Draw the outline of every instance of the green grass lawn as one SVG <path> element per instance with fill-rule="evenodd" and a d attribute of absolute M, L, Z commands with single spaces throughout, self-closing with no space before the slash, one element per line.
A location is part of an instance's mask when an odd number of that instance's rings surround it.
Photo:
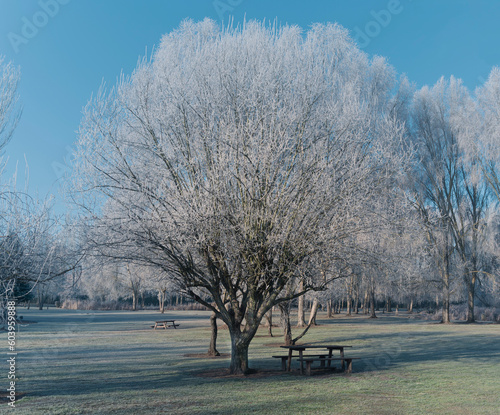
<path fill-rule="evenodd" d="M 283 337 L 267 337 L 267 329 L 261 328 L 250 347 L 250 367 L 265 370 L 246 377 L 216 376 L 229 365 L 229 357 L 211 359 L 185 356 L 207 352 L 209 338 L 209 313 L 197 311 L 166 312 L 164 318 L 177 318 L 181 325 L 178 329 L 152 330 L 149 325 L 162 317 L 158 312 L 144 311 L 135 312 L 117 311 L 91 312 L 53 309 L 40 311 L 18 308 L 18 314 L 35 323 L 20 327 L 17 340 L 17 391 L 25 395 L 16 402 L 16 414 L 325 414 L 500 414 L 500 324 L 445 325 L 421 321 L 403 314 L 398 317 L 385 314 L 374 320 L 361 316 L 326 319 L 320 314 L 319 326 L 311 329 L 303 339 L 303 343 L 334 343 L 354 345 L 348 354 L 362 359 L 354 362 L 354 373 L 348 375 L 337 373 L 319 373 L 310 377 L 301 376 L 298 372 L 284 373 L 279 371 L 280 361 L 270 356 L 284 353 L 279 348 Z M 230 353 L 228 330 L 220 329 L 218 347 L 221 353 Z M 7 385 L 6 359 L 2 359 L 2 382 Z M 9 413 L 6 402 L 1 402 L 0 413 Z M 7 353 L 6 333 L 2 342 Z M 275 336 L 280 334 L 279 328 L 274 328 Z"/>

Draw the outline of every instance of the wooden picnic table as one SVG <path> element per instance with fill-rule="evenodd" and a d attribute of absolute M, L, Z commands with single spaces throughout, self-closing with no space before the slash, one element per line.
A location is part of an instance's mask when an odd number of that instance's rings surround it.
<path fill-rule="evenodd" d="M 153 327 L 155 330 L 162 327 L 165 329 L 167 329 L 167 327 L 173 327 L 175 330 L 178 325 L 180 324 L 176 324 L 175 321 L 176 320 L 162 320 L 160 321 L 156 321 Z"/>
<path fill-rule="evenodd" d="M 300 364 L 301 364 L 301 373 L 303 373 L 303 358 L 304 360 L 303 352 L 308 349 L 324 349 L 328 350 L 328 354 L 326 358 L 320 363 L 324 364 L 326 362 L 328 363 L 328 367 L 331 367 L 331 362 L 332 358 L 333 350 L 338 350 L 340 353 L 340 357 L 342 368 L 345 371 L 344 350 L 345 349 L 353 346 L 345 345 L 293 345 L 289 346 L 279 346 L 282 348 L 288 349 L 287 371 L 291 371 L 291 364 L 292 356 L 294 351 L 298 352 Z"/>

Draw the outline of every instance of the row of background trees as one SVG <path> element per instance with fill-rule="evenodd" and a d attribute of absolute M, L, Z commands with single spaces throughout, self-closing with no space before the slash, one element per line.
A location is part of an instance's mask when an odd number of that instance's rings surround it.
<path fill-rule="evenodd" d="M 450 322 L 450 302 L 467 302 L 467 321 L 473 322 L 475 303 L 499 306 L 498 248 L 500 235 L 498 162 L 500 154 L 500 70 L 493 69 L 487 82 L 471 94 L 455 77 L 418 90 L 380 57 L 371 58 L 359 50 L 343 28 L 335 24 L 317 25 L 304 34 L 299 28 L 248 22 L 242 27 L 221 29 L 211 20 L 196 23 L 185 21 L 178 30 L 164 36 L 153 56 L 140 62 L 133 74 L 123 78 L 109 91 L 104 86 L 85 108 L 75 154 L 74 175 L 67 181 L 67 195 L 75 209 L 70 233 L 59 226 L 35 233 L 49 250 L 36 256 L 52 266 L 46 272 L 2 273 L 2 281 L 47 281 L 63 274 L 66 282 L 57 284 L 59 298 L 88 298 L 92 300 L 113 300 L 130 296 L 135 308 L 141 293 L 156 292 L 162 304 L 167 293 L 178 292 L 209 309 L 228 326 L 232 342 L 231 372 L 238 373 L 248 371 L 248 347 L 265 315 L 278 305 L 286 325 L 291 302 L 301 303 L 306 294 L 315 308 L 321 303 L 332 311 L 342 298 L 351 311 L 362 304 L 374 314 L 378 298 L 408 305 L 441 302 L 443 323 Z M 13 215 L 3 206 L 9 226 L 22 215 Z M 36 216 L 46 227 L 50 222 L 39 210 Z M 20 230 L 25 245 L 34 246 Z M 30 222 L 25 229 L 40 229 Z"/>

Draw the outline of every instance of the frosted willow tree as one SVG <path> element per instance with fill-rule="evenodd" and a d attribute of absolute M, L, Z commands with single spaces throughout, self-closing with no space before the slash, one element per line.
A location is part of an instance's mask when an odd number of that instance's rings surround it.
<path fill-rule="evenodd" d="M 460 145 L 460 137 L 472 133 L 477 137 L 479 130 L 473 101 L 459 79 L 451 77 L 449 81 L 442 79 L 432 88 L 425 87 L 416 93 L 412 116 L 412 131 L 419 157 L 419 163 L 413 175 L 415 188 L 415 203 L 420 212 L 427 230 L 428 239 L 433 250 L 437 268 L 441 276 L 443 291 L 443 322 L 449 323 L 450 273 L 454 265 L 453 254 L 457 253 L 460 258 L 464 281 L 468 292 L 468 306 L 467 321 L 474 322 L 474 303 L 475 289 L 482 266 L 480 259 L 481 244 L 484 238 L 485 215 L 490 197 L 488 188 L 481 179 L 479 158 L 475 157 L 468 157 Z"/>
<path fill-rule="evenodd" d="M 95 232 L 101 233 L 98 249 L 105 256 L 156 266 L 173 277 L 184 294 L 205 305 L 228 325 L 232 344 L 231 373 L 248 372 L 248 348 L 262 318 L 274 306 L 313 290 L 321 290 L 336 274 L 332 271 L 342 256 L 343 240 L 367 227 L 370 214 L 362 208 L 365 200 L 378 191 L 392 168 L 399 168 L 393 143 L 400 139 L 401 129 L 389 114 L 395 77 L 391 68 L 380 57 L 370 62 L 348 37 L 345 30 L 336 25 L 317 25 L 304 35 L 298 27 L 268 27 L 257 22 L 246 23 L 242 28 L 219 30 L 213 21 L 206 20 L 200 23 L 184 22 L 179 29 L 165 36 L 151 60 L 141 62 L 131 76 L 122 79 L 110 93 L 102 90 L 86 107 L 77 146 L 73 197 L 84 209 Z M 303 282 L 301 290 L 296 289 L 298 280 Z"/>
<path fill-rule="evenodd" d="M 465 217 L 470 236 L 468 243 L 456 243 L 466 267 L 470 271 L 466 281 L 468 288 L 468 307 L 467 322 L 474 322 L 474 308 L 475 282 L 481 277 L 489 275 L 485 270 L 491 258 L 486 254 L 489 236 L 487 232 L 496 232 L 490 217 L 493 213 L 491 201 L 495 200 L 500 201 L 499 165 L 500 161 L 500 68 L 494 68 L 484 85 L 476 89 L 474 96 L 470 96 L 465 90 L 462 94 L 461 105 L 452 121 L 458 138 L 458 142 L 463 153 L 462 171 L 469 175 L 471 180 L 464 183 L 464 192 L 468 203 Z"/>
<path fill-rule="evenodd" d="M 55 218 L 51 215 L 51 204 L 47 201 L 39 201 L 22 192 L 17 191 L 13 184 L 0 186 L 2 193 L 0 200 L 0 280 L 2 287 L 2 293 L 5 298 L 9 297 L 13 300 L 13 291 L 16 283 L 23 283 L 35 287 L 38 283 L 40 291 L 43 285 L 54 279 L 74 269 L 78 261 L 70 236 L 63 231 Z"/>
<path fill-rule="evenodd" d="M 457 203 L 461 205 L 462 190 L 460 180 L 460 150 L 458 146 L 457 137 L 450 124 L 450 111 L 456 107 L 449 96 L 455 96 L 448 91 L 458 88 L 457 81 L 452 78 L 451 85 L 442 78 L 433 88 L 425 87 L 416 92 L 412 109 L 412 128 L 413 137 L 420 161 L 413 173 L 414 202 L 422 218 L 427 233 L 427 237 L 441 281 L 443 307 L 443 323 L 449 323 L 450 293 L 450 285 L 453 251 L 454 253 L 453 226 L 456 221 Z"/>

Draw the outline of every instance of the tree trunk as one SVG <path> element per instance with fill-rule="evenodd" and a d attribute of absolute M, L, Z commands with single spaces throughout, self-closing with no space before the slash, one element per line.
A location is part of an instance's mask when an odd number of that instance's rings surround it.
<path fill-rule="evenodd" d="M 450 319 L 450 314 L 449 287 L 449 281 L 447 281 L 443 288 L 443 295 L 442 316 L 442 323 L 448 324 L 451 322 Z"/>
<path fill-rule="evenodd" d="M 473 186 L 472 191 L 472 200 L 477 203 L 472 203 L 471 209 L 472 217 L 472 237 L 470 249 L 471 249 L 469 256 L 470 256 L 471 266 L 466 268 L 465 271 L 466 283 L 468 292 L 467 313 L 466 321 L 469 323 L 475 322 L 474 307 L 475 291 L 476 279 L 478 270 L 478 247 L 480 231 L 480 225 L 482 214 L 482 210 L 477 186 Z"/>
<path fill-rule="evenodd" d="M 247 337 L 242 335 L 240 327 L 236 327 L 230 328 L 231 344 L 231 351 L 230 374 L 247 374 L 249 371 L 248 359 L 248 355 L 249 341 L 244 338 Z"/>
<path fill-rule="evenodd" d="M 217 350 L 216 348 L 217 332 L 217 317 L 215 312 L 212 312 L 211 317 L 210 315 L 211 336 L 210 345 L 208 351 L 208 355 L 211 356 L 220 356 L 220 354 Z"/>
<path fill-rule="evenodd" d="M 375 310 L 375 300 L 374 289 L 372 289 L 370 293 L 370 318 L 377 318 Z"/>
<path fill-rule="evenodd" d="M 40 286 L 37 286 L 37 292 L 38 304 L 38 308 L 39 310 L 43 310 L 44 300 L 44 295 Z"/>
<path fill-rule="evenodd" d="M 410 301 L 408 305 L 408 313 L 412 313 L 413 311 L 413 303 L 414 301 L 412 296 L 410 299 Z"/>
<path fill-rule="evenodd" d="M 135 290 L 133 290 L 132 293 L 132 311 L 136 311 L 137 309 L 137 300 L 138 302 L 137 294 Z"/>
<path fill-rule="evenodd" d="M 442 318 L 442 323 L 449 324 L 450 322 L 450 297 L 449 280 L 450 276 L 449 271 L 450 266 L 449 262 L 450 262 L 448 251 L 445 255 L 445 268 L 443 278 L 443 295 Z"/>
<path fill-rule="evenodd" d="M 391 312 L 392 310 L 391 298 L 390 300 L 389 296 L 386 301 L 386 312 Z"/>
<path fill-rule="evenodd" d="M 311 309 L 308 325 L 312 325 L 316 326 L 316 316 L 319 302 L 317 298 L 314 298 L 313 303 Z"/>
<path fill-rule="evenodd" d="M 448 232 L 446 233 L 444 257 L 443 272 L 442 278 L 443 280 L 442 294 L 443 298 L 442 311 L 442 323 L 449 324 L 450 322 L 450 288 L 449 288 L 451 260 L 450 257 L 450 247 L 449 240 L 451 232 L 450 231 L 450 226 L 448 223 Z"/>
<path fill-rule="evenodd" d="M 303 295 L 298 298 L 298 320 L 297 327 L 304 327 L 306 326 L 304 318 L 304 297 Z M 299 290 L 303 290 L 303 284 L 301 281 L 300 285 Z"/>
<path fill-rule="evenodd" d="M 272 330 L 272 313 L 273 309 L 272 308 L 265 314 L 266 322 L 267 320 L 268 334 L 271 336 L 269 337 L 273 337 Z"/>
<path fill-rule="evenodd" d="M 369 302 L 369 291 L 368 288 L 365 292 L 365 294 L 363 304 L 363 312 L 364 314 L 368 314 Z"/>
<path fill-rule="evenodd" d="M 332 301 L 333 300 L 329 299 L 327 301 L 327 318 L 333 318 L 332 309 Z"/>
<path fill-rule="evenodd" d="M 354 310 L 355 314 L 358 314 L 359 312 L 359 287 L 360 286 L 356 285 L 355 293 L 354 304 Z"/>
<path fill-rule="evenodd" d="M 38 306 L 39 310 L 43 310 L 44 302 L 44 295 L 39 293 L 38 300 Z"/>
<path fill-rule="evenodd" d="M 283 330 L 284 336 L 284 345 L 288 346 L 292 345 L 292 337 L 290 321 L 290 302 L 284 303 L 279 303 L 280 313 L 280 324 Z"/>
<path fill-rule="evenodd" d="M 158 293 L 159 305 L 159 309 L 162 314 L 164 314 L 165 308 L 165 294 L 166 290 L 159 290 Z"/>
<path fill-rule="evenodd" d="M 468 282 L 468 290 L 467 313 L 467 317 L 466 322 L 471 323 L 475 322 L 474 309 L 474 298 L 475 292 L 476 276 L 477 275 L 473 274 Z"/>
<path fill-rule="evenodd" d="M 352 283 L 353 285 L 352 279 L 353 277 L 351 276 L 348 283 L 348 287 L 346 301 L 346 312 L 347 316 L 350 316 L 351 315 L 351 311 L 352 293 Z"/>

